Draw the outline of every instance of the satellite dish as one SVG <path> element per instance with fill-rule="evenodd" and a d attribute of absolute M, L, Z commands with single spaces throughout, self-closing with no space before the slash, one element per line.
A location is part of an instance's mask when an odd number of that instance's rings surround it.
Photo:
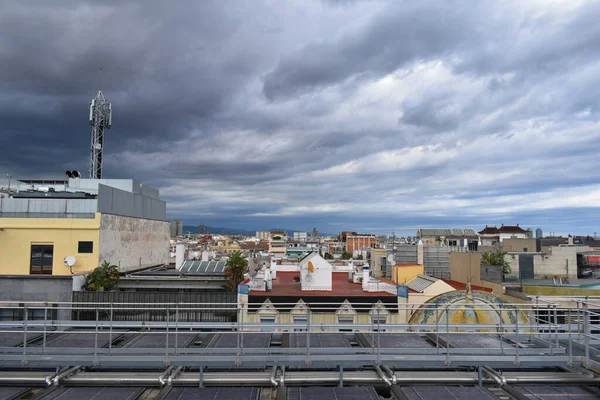
<path fill-rule="evenodd" d="M 305 277 L 305 281 L 309 283 L 312 281 L 312 275 L 308 274 Z"/>
<path fill-rule="evenodd" d="M 75 171 L 72 171 L 73 178 L 76 178 L 77 179 L 81 177 L 81 173 L 80 175 L 79 171 L 73 170 Z"/>
<path fill-rule="evenodd" d="M 391 255 L 388 255 L 387 259 L 388 263 L 390 263 L 392 265 L 396 264 L 395 263 L 394 254 L 389 254 Z"/>
<path fill-rule="evenodd" d="M 66 171 L 66 174 L 68 178 L 73 178 L 72 172 L 70 171 Z"/>
<path fill-rule="evenodd" d="M 308 264 L 308 270 L 312 273 L 314 272 L 315 268 L 313 263 L 311 262 L 313 261 L 309 261 Z"/>
<path fill-rule="evenodd" d="M 69 267 L 73 266 L 75 264 L 76 260 L 77 259 L 73 256 L 66 256 L 64 260 L 64 264 Z"/>

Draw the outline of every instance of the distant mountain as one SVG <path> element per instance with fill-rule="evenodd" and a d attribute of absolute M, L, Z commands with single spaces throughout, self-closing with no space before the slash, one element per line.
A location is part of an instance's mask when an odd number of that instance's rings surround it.
<path fill-rule="evenodd" d="M 213 234 L 236 235 L 245 235 L 254 236 L 256 232 L 233 228 L 216 227 L 206 226 L 207 232 Z M 189 226 L 183 225 L 182 229 L 184 233 L 195 233 L 195 234 L 199 233 L 199 225 L 193 226 Z"/>
<path fill-rule="evenodd" d="M 233 228 L 216 227 L 206 226 L 207 232 L 213 234 L 236 235 L 243 235 L 254 236 L 256 233 L 256 231 L 250 231 L 241 229 Z M 191 233 L 195 234 L 199 233 L 199 226 L 184 225 L 182 228 L 183 233 Z M 290 237 L 298 230 L 280 229 L 268 229 L 269 231 L 284 230 L 288 232 L 288 236 Z M 326 233 L 322 233 L 321 236 L 333 236 Z"/>

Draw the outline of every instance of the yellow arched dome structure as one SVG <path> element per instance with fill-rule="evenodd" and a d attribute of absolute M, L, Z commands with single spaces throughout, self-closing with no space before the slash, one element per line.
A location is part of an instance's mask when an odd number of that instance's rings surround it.
<path fill-rule="evenodd" d="M 443 326 L 447 323 L 451 325 L 478 325 L 483 324 L 499 326 L 503 324 L 511 325 L 517 323 L 523 326 L 530 324 L 527 315 L 493 294 L 482 291 L 472 291 L 468 284 L 466 290 L 447 292 L 430 299 L 414 312 L 408 323 L 413 325 L 412 330 L 419 330 L 418 325 L 425 324 L 439 325 Z M 490 329 L 475 329 L 481 331 Z"/>

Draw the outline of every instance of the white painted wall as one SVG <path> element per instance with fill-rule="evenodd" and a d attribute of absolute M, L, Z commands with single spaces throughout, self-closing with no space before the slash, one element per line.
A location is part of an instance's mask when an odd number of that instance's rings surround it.
<path fill-rule="evenodd" d="M 106 214 L 102 214 L 100 226 L 99 260 L 100 264 L 105 260 L 118 266 L 122 272 L 149 266 L 168 263 L 170 237 L 169 222 L 143 219 Z"/>

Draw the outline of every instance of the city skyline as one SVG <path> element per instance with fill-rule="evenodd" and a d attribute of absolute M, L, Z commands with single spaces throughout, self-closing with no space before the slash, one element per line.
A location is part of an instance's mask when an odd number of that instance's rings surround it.
<path fill-rule="evenodd" d="M 478 3 L 313 0 L 276 4 L 260 1 L 228 7 L 218 2 L 187 2 L 177 9 L 157 1 L 102 4 L 91 2 L 3 2 L 0 6 L 0 34 L 11 41 L 0 41 L 0 119 L 0 185 L 7 186 L 7 172 L 15 179 L 64 177 L 64 170 L 86 170 L 89 163 L 88 103 L 100 89 L 113 106 L 113 125 L 105 140 L 104 175 L 109 178 L 132 178 L 159 188 L 168 202 L 168 219 L 251 230 L 278 226 L 309 231 L 316 226 L 325 233 L 347 229 L 408 235 L 420 227 L 472 227 L 480 230 L 486 224 L 514 224 L 560 234 L 594 234 L 600 219 L 599 146 L 598 111 L 600 82 L 597 77 L 599 4 L 575 1 Z"/>

